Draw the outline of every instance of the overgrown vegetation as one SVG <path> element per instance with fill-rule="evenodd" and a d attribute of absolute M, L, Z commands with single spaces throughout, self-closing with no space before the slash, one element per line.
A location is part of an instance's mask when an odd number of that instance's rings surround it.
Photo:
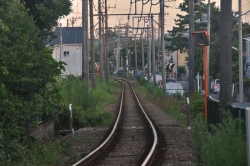
<path fill-rule="evenodd" d="M 112 114 L 107 112 L 103 111 L 103 106 L 117 102 L 118 98 L 112 93 L 117 93 L 118 88 L 118 83 L 112 80 L 109 81 L 109 84 L 102 84 L 97 81 L 97 88 L 94 90 L 87 90 L 84 82 L 80 80 L 80 78 L 72 76 L 67 77 L 69 78 L 59 81 L 57 86 L 61 89 L 60 94 L 61 92 L 63 107 L 56 113 L 58 114 L 53 114 L 56 121 L 57 118 L 56 125 L 57 130 L 69 129 L 69 109 L 68 105 L 72 103 L 73 111 L 73 127 L 77 129 L 85 127 L 102 126 L 109 125 L 113 122 L 114 118 Z M 11 150 L 11 158 L 7 161 L 0 161 L 0 165 L 4 163 L 5 164 L 16 165 L 58 165 L 58 163 L 67 163 L 71 164 L 75 161 L 81 157 L 76 151 L 73 146 L 77 147 L 77 140 L 83 140 L 83 142 L 91 143 L 94 138 L 90 138 L 86 135 L 82 136 L 79 136 L 72 138 L 72 141 L 63 141 L 55 144 L 53 143 L 43 143 L 38 141 L 34 141 L 30 142 L 29 146 L 23 147 L 22 143 L 16 143 L 12 146 L 18 146 L 18 148 L 22 148 L 17 153 L 16 151 L 15 156 L 19 156 L 18 158 L 12 159 L 14 154 Z M 84 155 L 84 152 L 81 153 Z"/>
<path fill-rule="evenodd" d="M 242 122 L 237 119 L 233 119 L 230 113 L 226 113 L 227 115 L 223 123 L 216 126 L 212 125 L 210 126 L 211 130 L 210 132 L 204 119 L 204 114 L 198 114 L 192 123 L 192 146 L 196 153 L 196 162 L 198 165 L 215 166 L 219 166 L 223 165 L 232 166 L 238 165 L 240 166 L 247 165 L 247 153 L 245 135 L 242 129 Z"/>
<path fill-rule="evenodd" d="M 118 99 L 113 95 L 112 96 L 112 91 L 111 87 L 113 88 L 117 87 L 117 83 L 112 80 L 110 80 L 109 84 L 102 84 L 97 81 L 97 86 L 96 90 L 88 90 L 83 82 L 78 77 L 71 76 L 66 79 L 61 81 L 58 85 L 61 87 L 62 103 L 64 103 L 63 109 L 59 116 L 58 120 L 57 128 L 60 129 L 68 128 L 69 120 L 69 104 L 72 104 L 73 112 L 73 120 L 74 124 L 73 125 L 75 129 L 92 126 L 103 125 L 107 125 L 113 122 L 113 118 L 111 114 L 103 111 L 103 107 L 108 104 L 117 102 Z"/>
<path fill-rule="evenodd" d="M 185 98 L 178 97 L 174 98 L 166 95 L 166 92 L 163 91 L 162 88 L 157 87 L 145 80 L 145 79 L 142 78 L 138 81 L 141 86 L 137 87 L 137 90 L 147 95 L 149 100 L 157 105 L 169 115 L 176 119 L 177 120 L 182 124 L 184 125 L 187 122 L 186 117 L 183 113 L 183 111 L 187 111 L 185 109 L 186 107 L 185 100 L 186 102 Z"/>
<path fill-rule="evenodd" d="M 226 112 L 226 117 L 223 124 L 213 125 L 208 125 L 204 117 L 204 98 L 200 92 L 195 92 L 190 98 L 190 109 L 191 119 L 192 141 L 191 146 L 195 153 L 196 165 L 215 166 L 227 165 L 229 166 L 242 165 L 247 165 L 247 154 L 245 133 L 243 132 L 243 128 L 244 123 L 238 119 L 233 118 L 230 113 Z M 140 86 L 136 89 L 139 91 L 145 93 L 149 100 L 162 108 L 168 114 L 174 118 L 178 121 L 183 125 L 186 125 L 186 116 L 182 113 L 186 111 L 186 104 L 184 100 L 168 97 L 164 93 L 160 88 L 155 87 L 151 84 L 144 80 L 139 80 Z"/>

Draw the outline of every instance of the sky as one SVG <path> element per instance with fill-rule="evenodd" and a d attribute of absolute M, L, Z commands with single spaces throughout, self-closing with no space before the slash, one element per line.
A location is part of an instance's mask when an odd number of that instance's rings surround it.
<path fill-rule="evenodd" d="M 165 0 L 165 5 L 170 7 L 166 8 L 165 9 L 165 31 L 170 30 L 172 30 L 173 26 L 175 26 L 174 18 L 175 19 L 176 18 L 176 14 L 186 14 L 178 9 L 179 4 L 183 2 L 183 0 Z M 135 14 L 135 4 L 130 5 L 130 0 L 108 0 L 107 3 L 109 8 L 108 13 L 109 14 L 126 14 L 130 12 Z M 69 26 L 72 26 L 71 21 L 73 17 L 77 18 L 74 24 L 74 26 L 83 26 L 81 25 L 82 19 L 81 21 L 82 11 L 82 0 L 75 0 L 71 1 L 73 2 L 72 8 L 73 12 L 69 15 L 62 19 L 58 21 L 63 24 L 61 25 L 63 26 L 67 26 L 67 18 L 68 20 Z M 150 6 L 152 6 L 151 11 L 151 13 L 159 13 L 160 8 L 159 5 L 150 5 L 150 2 L 144 5 L 142 5 L 142 1 L 138 0 L 137 5 L 137 12 L 139 15 L 143 9 L 143 13 L 149 13 L 150 11 Z M 123 16 L 119 15 L 121 16 L 109 16 L 108 21 L 108 26 L 110 27 L 114 27 L 120 24 L 125 24 L 129 21 L 127 16 Z M 242 13 L 244 13 L 250 10 L 250 0 L 242 0 Z M 138 26 L 138 22 L 138 18 L 135 18 L 135 16 L 131 16 L 129 22 L 130 25 Z M 238 0 L 232 0 L 232 10 L 234 11 L 238 11 Z M 250 11 L 249 13 L 242 17 L 242 21 L 245 22 L 249 22 L 250 24 Z M 94 4 L 94 13 L 97 14 L 98 6 L 98 0 L 93 0 Z M 216 1 L 216 6 L 220 7 L 220 0 L 209 0 L 212 2 Z M 98 23 L 97 16 L 94 17 L 94 24 Z M 144 26 L 143 21 L 140 21 L 140 25 L 139 26 Z M 156 3 L 160 0 L 153 0 L 152 3 Z M 209 1 L 207 0 L 201 2 L 206 3 Z M 155 20 L 158 21 L 158 17 L 155 17 Z M 144 3 L 148 1 L 144 0 Z M 146 23 L 145 26 L 147 26 Z M 105 0 L 100 0 L 103 1 Z"/>

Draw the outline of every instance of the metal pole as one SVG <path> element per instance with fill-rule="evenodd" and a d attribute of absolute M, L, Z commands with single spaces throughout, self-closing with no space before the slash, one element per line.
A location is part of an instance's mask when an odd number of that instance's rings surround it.
<path fill-rule="evenodd" d="M 61 61 L 63 49 L 62 48 L 62 23 L 60 23 L 60 61 Z"/>
<path fill-rule="evenodd" d="M 150 25 L 150 21 L 149 19 L 148 32 L 148 55 L 147 56 L 148 60 L 147 58 L 148 70 L 148 76 L 150 76 L 151 72 L 151 46 L 150 31 L 150 27 L 149 29 Z"/>
<path fill-rule="evenodd" d="M 138 71 L 137 64 L 137 51 L 136 46 L 137 48 L 136 41 L 136 37 L 134 43 L 135 41 L 135 63 L 136 75 L 137 77 L 137 69 Z"/>
<path fill-rule="evenodd" d="M 126 24 L 126 76 L 128 79 L 128 24 Z"/>
<path fill-rule="evenodd" d="M 203 64 L 204 70 L 203 68 L 204 76 L 204 114 L 206 121 L 207 119 L 207 114 L 208 116 L 207 111 L 207 98 L 208 94 L 207 87 L 207 54 L 206 50 L 207 52 L 206 48 L 208 47 L 205 46 L 203 47 L 204 51 L 204 66 Z"/>
<path fill-rule="evenodd" d="M 207 48 L 207 91 L 209 95 L 209 90 L 210 88 L 209 89 L 210 85 L 209 87 L 210 83 L 210 76 L 209 72 L 210 60 L 210 45 L 208 45 Z M 208 0 L 208 7 L 207 22 L 207 28 L 208 38 L 210 42 L 210 7 L 211 9 L 210 4 L 210 0 Z"/>
<path fill-rule="evenodd" d="M 98 8 L 99 16 L 98 14 L 99 24 L 99 64 L 100 78 L 100 82 L 103 82 L 103 56 L 102 52 L 103 54 L 102 48 L 103 50 L 102 45 L 102 23 L 101 12 L 102 14 L 101 5 L 101 0 L 98 0 Z"/>
<path fill-rule="evenodd" d="M 141 44 L 142 56 L 142 70 L 144 74 L 144 69 L 145 71 L 144 66 L 144 45 L 143 40 L 144 40 L 142 36 L 141 40 Z"/>
<path fill-rule="evenodd" d="M 152 61 L 153 65 L 153 84 L 156 85 L 156 76 L 155 61 L 155 49 L 154 34 L 154 30 L 153 19 L 153 15 L 151 15 L 151 20 L 152 34 L 152 53 L 153 63 Z"/>
<path fill-rule="evenodd" d="M 150 66 L 149 68 L 149 62 L 150 48 L 149 35 L 149 28 L 148 30 L 149 26 L 147 24 L 147 73 L 148 80 L 149 82 L 149 77 L 150 75 L 149 70 Z"/>
<path fill-rule="evenodd" d="M 194 0 L 189 0 L 189 96 L 191 96 L 194 92 L 194 41 L 192 35 L 193 30 L 194 32 Z"/>
<path fill-rule="evenodd" d="M 89 6 L 90 10 L 90 28 L 91 44 L 91 65 L 92 67 L 91 66 L 92 81 L 91 79 L 92 83 L 92 88 L 95 89 L 96 89 L 96 79 L 95 68 L 96 70 L 95 65 L 95 61 L 94 46 L 94 28 L 93 13 L 93 0 L 88 1 L 90 2 Z"/>
<path fill-rule="evenodd" d="M 88 0 L 82 0 L 82 28 L 83 32 L 82 43 L 82 80 L 85 80 L 86 78 L 86 71 L 87 55 L 88 57 L 87 51 L 87 47 L 88 37 L 87 33 L 88 35 L 88 30 L 87 26 L 88 18 L 87 20 L 88 16 L 88 10 L 86 10 L 88 7 Z M 67 25 L 68 27 L 68 23 L 67 21 Z"/>
<path fill-rule="evenodd" d="M 157 68 L 158 73 L 159 72 L 159 68 L 160 54 L 160 49 L 161 43 L 160 45 L 161 41 L 160 34 L 161 30 L 160 32 L 161 26 L 160 24 L 161 20 L 161 15 L 159 12 L 159 20 L 158 33 L 158 49 L 157 53 L 158 51 L 157 55 L 158 53 L 157 60 L 158 61 L 157 65 L 158 63 Z"/>
<path fill-rule="evenodd" d="M 239 102 L 243 102 L 243 96 L 244 98 L 243 89 L 243 67 L 242 52 L 242 15 L 241 17 L 242 11 L 241 0 L 239 0 L 239 34 L 238 38 L 240 39 L 238 39 L 239 43 L 238 41 L 239 47 L 238 45 L 239 49 L 238 47 L 239 55 Z"/>
<path fill-rule="evenodd" d="M 165 51 L 164 36 L 164 18 L 165 20 L 164 15 L 164 0 L 161 0 L 160 4 L 161 12 L 161 47 L 162 63 L 162 86 L 164 93 L 166 90 L 166 77 L 165 62 Z"/>
<path fill-rule="evenodd" d="M 107 7 L 107 0 L 105 0 L 105 48 L 104 48 L 106 52 L 105 57 L 105 69 L 106 73 L 105 71 L 106 77 L 106 83 L 110 82 L 109 81 L 109 61 L 108 52 L 109 50 L 108 45 L 109 47 L 108 42 L 108 22 Z"/>

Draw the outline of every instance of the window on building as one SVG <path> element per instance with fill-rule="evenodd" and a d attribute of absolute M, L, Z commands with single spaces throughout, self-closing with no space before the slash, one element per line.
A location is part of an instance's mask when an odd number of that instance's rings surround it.
<path fill-rule="evenodd" d="M 68 57 L 69 55 L 69 51 L 64 51 L 64 57 Z"/>

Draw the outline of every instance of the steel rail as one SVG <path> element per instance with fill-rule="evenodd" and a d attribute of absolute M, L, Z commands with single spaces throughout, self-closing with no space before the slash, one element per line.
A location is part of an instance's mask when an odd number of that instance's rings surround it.
<path fill-rule="evenodd" d="M 131 87 L 135 97 L 144 115 L 147 119 L 149 123 L 152 130 L 154 136 L 154 140 L 153 145 L 151 148 L 151 149 L 143 163 L 140 165 L 143 166 L 149 165 L 150 162 L 152 162 L 154 153 L 156 152 L 156 147 L 158 142 L 158 138 L 156 130 L 152 122 L 149 117 L 148 117 L 141 104 L 137 96 L 131 83 L 127 81 L 125 81 L 129 83 Z"/>
<path fill-rule="evenodd" d="M 120 104 L 119 112 L 117 118 L 117 119 L 111 132 L 104 142 L 94 150 L 91 152 L 86 156 L 85 157 L 74 164 L 71 166 L 78 166 L 91 162 L 92 159 L 98 154 L 100 154 L 102 149 L 106 147 L 109 142 L 113 140 L 112 139 L 117 128 L 119 122 L 121 118 L 122 108 L 123 101 L 124 95 L 124 83 L 123 85 L 122 94 Z M 145 166 L 150 165 L 150 164 L 153 160 L 154 155 L 156 152 L 156 147 L 158 143 L 158 138 L 156 130 L 152 122 L 144 110 L 138 98 L 132 85 L 129 81 L 123 79 L 119 79 L 128 83 L 129 83 L 134 95 L 141 110 L 143 114 L 147 120 L 150 125 L 150 127 L 152 130 L 154 141 L 153 139 L 153 144 L 150 150 L 145 159 L 142 163 L 141 166 Z"/>
<path fill-rule="evenodd" d="M 122 107 L 124 94 L 124 83 L 123 85 L 122 94 L 120 103 L 119 114 L 118 113 L 117 119 L 111 132 L 104 142 L 94 150 L 91 152 L 86 156 L 85 157 L 74 164 L 71 166 L 78 166 L 85 162 L 87 162 L 87 161 L 98 153 L 99 153 L 101 149 L 105 147 L 108 142 L 112 140 L 111 139 L 113 136 L 117 128 L 119 122 L 121 118 Z"/>

